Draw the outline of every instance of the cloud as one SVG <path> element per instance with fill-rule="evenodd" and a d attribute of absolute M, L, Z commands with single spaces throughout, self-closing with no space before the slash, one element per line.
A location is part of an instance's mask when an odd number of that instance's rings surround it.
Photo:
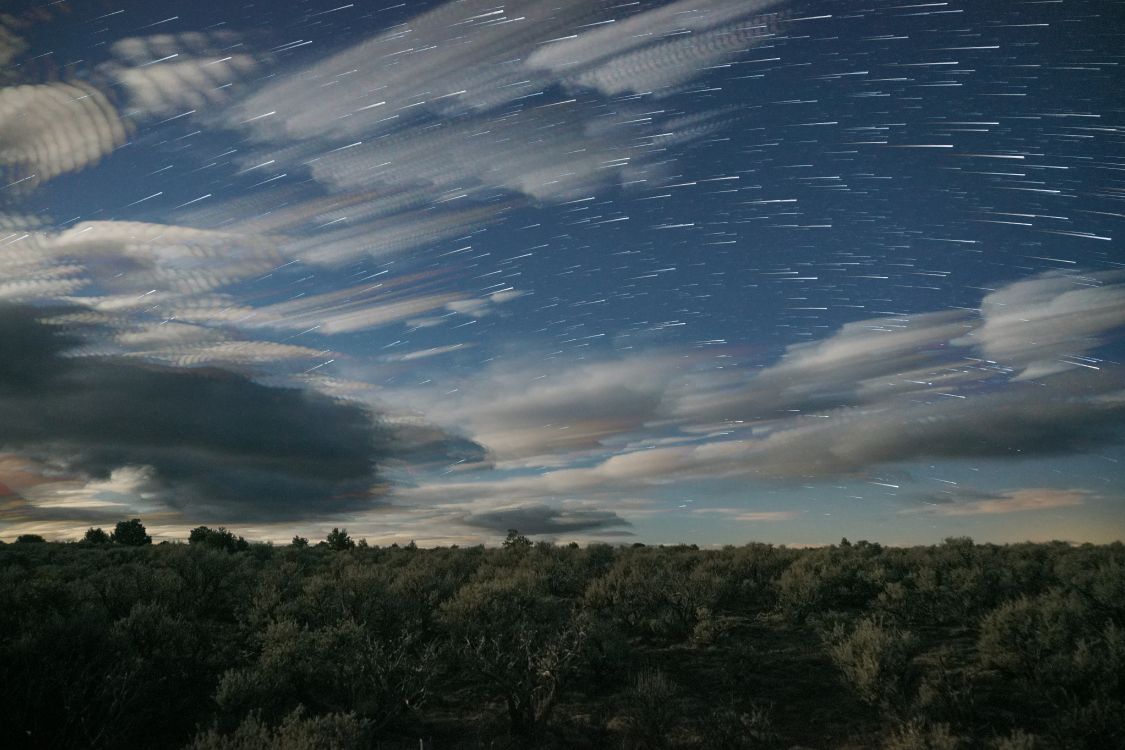
<path fill-rule="evenodd" d="M 4 22 L 0 21 L 0 66 L 6 66 L 27 48 L 26 42 L 12 31 L 7 26 Z"/>
<path fill-rule="evenodd" d="M 0 307 L 0 346 L 6 354 L 0 361 L 0 450 L 49 467 L 58 477 L 79 482 L 86 499 L 109 491 L 107 482 L 119 484 L 132 477 L 132 495 L 180 513 L 183 518 L 230 522 L 258 519 L 280 520 L 323 516 L 373 507 L 385 491 L 379 471 L 386 461 L 406 458 L 420 446 L 408 444 L 407 436 L 379 423 L 368 409 L 308 391 L 265 386 L 231 372 L 215 369 L 185 370 L 106 358 L 72 358 L 66 352 L 78 339 L 56 333 L 28 309 Z M 429 435 L 428 444 L 440 442 L 436 435 Z"/>
<path fill-rule="evenodd" d="M 534 360 L 498 365 L 458 390 L 455 398 L 443 399 L 438 407 L 448 423 L 459 425 L 500 459 L 507 460 L 603 447 L 607 440 L 640 430 L 648 423 L 660 417 L 660 406 L 669 381 L 682 367 L 674 357 L 653 355 L 616 361 L 550 367 Z"/>
<path fill-rule="evenodd" d="M 115 108 L 101 91 L 84 82 L 42 84 L 0 88 L 0 172 L 6 182 L 25 181 L 27 186 L 34 186 L 61 174 L 82 169 L 96 163 L 126 141 L 127 130 Z"/>
<path fill-rule="evenodd" d="M 339 290 L 257 308 L 244 308 L 242 325 L 249 328 L 267 328 L 289 330 L 303 330 L 314 326 L 322 334 L 346 333 L 406 320 L 430 311 L 441 309 L 464 299 L 464 295 L 454 292 L 425 294 L 407 292 L 395 293 L 376 285 L 363 288 Z M 185 310 L 184 315 L 194 314 Z"/>
<path fill-rule="evenodd" d="M 996 515 L 1020 512 L 1055 509 L 1082 505 L 1093 496 L 1087 490 L 1039 488 L 1023 488 L 994 493 L 960 492 L 954 494 L 954 498 L 942 497 L 939 502 L 927 502 L 926 507 L 904 510 L 903 513 L 923 513 L 945 516 Z"/>
<path fill-rule="evenodd" d="M 1031 379 L 1085 366 L 1084 356 L 1105 342 L 1106 336 L 1125 325 L 1125 277 L 1119 272 L 1086 275 L 1050 273 L 1013 283 L 986 295 L 981 305 L 983 324 L 966 339 L 976 344 L 987 357 L 1018 371 L 1017 379 Z"/>
<path fill-rule="evenodd" d="M 599 64 L 570 78 L 571 85 L 595 88 L 608 97 L 624 93 L 652 93 L 659 97 L 675 93 L 677 87 L 699 76 L 701 70 L 707 70 L 736 59 L 748 49 L 774 36 L 778 27 L 778 15 L 751 18 L 751 13 L 778 3 L 774 2 L 747 3 L 743 0 L 713 4 L 702 12 L 691 0 L 687 0 L 661 9 L 681 8 L 677 14 L 681 18 L 693 12 L 702 19 L 716 22 L 732 17 L 738 19 L 728 23 L 707 27 L 700 22 L 697 29 L 685 29 L 683 21 L 678 19 L 669 24 L 669 30 L 644 33 L 656 43 L 630 51 L 606 56 Z M 613 40 L 620 40 L 623 35 L 619 33 Z M 707 10 L 719 11 L 710 15 Z"/>
<path fill-rule="evenodd" d="M 738 513 L 732 516 L 732 520 L 753 523 L 764 523 L 781 522 L 793 520 L 801 516 L 800 512 L 794 511 L 763 511 L 759 512 L 750 512 Z"/>
<path fill-rule="evenodd" d="M 1083 452 L 1120 439 L 1125 411 L 1125 371 L 1120 368 L 1089 375 L 1058 376 L 1042 386 L 1015 383 L 997 392 L 976 394 L 961 398 L 933 394 L 924 400 L 915 398 L 892 400 L 878 406 L 830 412 L 825 418 L 778 426 L 762 440 L 749 441 L 744 461 L 751 472 L 764 477 L 836 476 L 858 473 L 879 465 L 925 458 L 977 458 L 1016 459 Z"/>
<path fill-rule="evenodd" d="M 548 0 L 516 0 L 499 7 L 484 0 L 467 0 L 442 5 L 264 86 L 230 109 L 220 119 L 228 127 L 245 130 L 256 145 L 241 157 L 247 168 L 266 162 L 279 169 L 309 168 L 318 182 L 336 193 L 361 190 L 406 197 L 404 209 L 466 199 L 490 205 L 498 188 L 545 202 L 580 198 L 614 183 L 627 184 L 654 178 L 665 171 L 668 143 L 701 138 L 713 130 L 712 113 L 682 114 L 607 98 L 640 85 L 663 96 L 768 37 L 774 26 L 753 15 L 780 0 L 680 2 L 652 7 L 608 6 L 595 0 L 577 0 L 562 5 Z M 567 86 L 584 90 L 570 99 L 562 96 Z M 369 200 L 385 205 L 385 196 Z"/>
<path fill-rule="evenodd" d="M 609 23 L 597 25 L 578 34 L 543 45 L 531 55 L 527 62 L 528 66 L 562 72 L 578 69 L 584 69 L 656 44 L 670 35 L 681 34 L 691 35 L 737 21 L 781 4 L 781 0 L 715 0 L 700 2 L 692 0 L 681 0 L 651 8 Z"/>
<path fill-rule="evenodd" d="M 553 507 L 545 504 L 529 504 L 491 510 L 469 514 L 461 519 L 462 523 L 470 526 L 503 532 L 513 528 L 526 535 L 559 534 L 607 530 L 632 526 L 630 522 L 611 511 L 584 509 L 570 509 Z"/>
<path fill-rule="evenodd" d="M 752 375 L 725 373 L 696 376 L 685 383 L 677 397 L 676 413 L 683 418 L 708 421 L 723 420 L 756 420 L 775 417 L 784 409 L 818 410 L 878 402 L 899 393 L 924 392 L 980 377 L 972 372 L 952 368 L 973 352 L 952 343 L 975 328 L 977 322 L 967 311 L 953 310 L 906 316 L 877 318 L 849 323 L 824 340 L 790 345 L 778 362 Z"/>
<path fill-rule="evenodd" d="M 209 291 L 270 270 L 279 264 L 281 256 L 264 238 L 173 225 L 118 221 L 83 222 L 45 240 L 44 249 L 54 257 L 69 259 L 80 265 L 105 288 L 118 291 L 149 291 L 153 289 L 189 294 Z"/>
<path fill-rule="evenodd" d="M 782 480 L 861 476 L 877 467 L 925 459 L 962 458 L 1014 460 L 1079 453 L 1122 440 L 1125 429 L 1125 367 L 1111 363 L 1067 368 L 1031 382 L 1017 370 L 984 360 L 980 332 L 985 329 L 984 346 L 1010 345 L 1027 363 L 1053 356 L 1056 340 L 1046 335 L 1043 351 L 988 324 L 997 317 L 988 309 L 979 316 L 959 310 L 867 320 L 849 324 L 822 341 L 791 346 L 777 363 L 749 375 L 728 366 L 713 372 L 702 371 L 683 358 L 646 355 L 549 371 L 541 365 L 494 366 L 485 381 L 465 385 L 454 400 L 438 400 L 437 408 L 508 464 L 526 458 L 553 469 L 532 475 L 509 475 L 494 481 L 436 484 L 418 491 L 465 497 L 551 498 L 723 477 Z M 991 300 L 1036 298 L 1040 310 L 1027 317 L 1040 331 L 1082 331 L 1087 338 L 1071 346 L 1089 347 L 1118 333 L 1119 316 L 1110 303 L 1122 288 L 1112 277 L 1100 277 L 1101 286 L 1073 288 L 1076 278 L 1047 275 L 996 290 Z M 1071 315 L 1074 310 L 1092 311 L 1089 316 Z M 594 463 L 575 466 L 578 457 Z"/>
<path fill-rule="evenodd" d="M 342 229 L 295 234 L 281 240 L 281 250 L 288 256 L 318 265 L 337 266 L 362 258 L 371 257 L 383 258 L 399 255 L 415 248 L 431 246 L 446 240 L 471 234 L 497 221 L 506 212 L 506 203 L 460 209 L 442 209 L 435 207 L 401 212 L 387 217 L 358 222 L 352 215 Z M 364 166 L 363 153 L 355 153 L 348 162 L 348 168 Z M 359 174 L 360 183 L 365 185 L 378 176 Z M 314 168 L 314 175 L 330 168 L 325 165 Z"/>
<path fill-rule="evenodd" d="M 336 191 L 366 188 L 375 183 L 393 187 L 427 185 L 435 201 L 447 194 L 485 199 L 499 187 L 543 201 L 559 201 L 583 197 L 613 182 L 635 177 L 646 152 L 646 137 L 656 132 L 646 119 L 624 104 L 609 113 L 600 104 L 571 99 L 554 105 L 520 109 L 500 117 L 478 114 L 404 130 L 385 137 L 372 138 L 340 151 L 324 153 L 307 160 L 317 180 Z"/>
<path fill-rule="evenodd" d="M 672 397 L 678 417 L 706 421 L 759 421 L 778 418 L 784 409 L 815 413 L 860 406 L 885 407 L 904 402 L 908 411 L 915 399 L 950 399 L 1004 386 L 1015 390 L 1017 381 L 1081 369 L 1098 370 L 1082 357 L 1119 335 L 1125 323 L 1125 287 L 1120 273 L 1080 274 L 1047 273 L 1000 287 L 984 297 L 979 312 L 957 309 L 911 315 L 881 317 L 848 323 L 824 340 L 790 345 L 779 361 L 751 375 L 729 372 L 696 375 L 682 382 Z M 955 412 L 958 407 L 952 402 L 939 411 Z M 839 412 L 846 419 L 855 419 L 855 413 Z"/>
<path fill-rule="evenodd" d="M 117 61 L 100 65 L 98 70 L 126 93 L 130 110 L 149 117 L 178 115 L 220 103 L 230 98 L 234 84 L 253 72 L 257 66 L 255 58 L 244 50 L 236 34 L 228 33 L 190 33 L 127 38 L 114 43 L 110 49 Z"/>
<path fill-rule="evenodd" d="M 473 347 L 473 344 L 459 343 L 430 348 L 422 350 L 416 350 L 400 354 L 384 355 L 381 359 L 385 361 L 394 362 L 407 362 L 421 360 Z"/>
<path fill-rule="evenodd" d="M 270 111 L 275 115 L 252 122 L 254 131 L 265 140 L 298 139 L 323 136 L 342 137 L 389 130 L 416 114 L 405 108 L 419 107 L 445 117 L 495 108 L 537 92 L 550 83 L 550 77 L 538 76 L 520 62 L 547 40 L 567 35 L 579 25 L 605 18 L 610 11 L 595 0 L 576 0 L 563 5 L 547 0 L 515 0 L 500 8 L 487 0 L 466 0 L 454 3 L 447 2 L 301 70 L 286 79 L 265 87 L 245 102 L 231 118 L 238 123 Z"/>

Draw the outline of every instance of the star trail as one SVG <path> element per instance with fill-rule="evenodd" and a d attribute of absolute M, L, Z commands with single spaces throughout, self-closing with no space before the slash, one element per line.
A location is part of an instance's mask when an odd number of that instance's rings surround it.
<path fill-rule="evenodd" d="M 0 15 L 0 534 L 77 538 L 88 525 L 142 514 L 155 538 L 178 539 L 196 525 L 223 522 L 252 538 L 281 540 L 342 525 L 376 543 L 492 543 L 510 528 L 558 541 L 829 544 L 844 536 L 905 545 L 964 535 L 983 541 L 1120 539 L 1125 522 L 1122 333 L 1125 328 L 1125 86 L 1125 5 L 1105 0 L 904 3 L 770 0 L 337 2 L 17 1 Z"/>

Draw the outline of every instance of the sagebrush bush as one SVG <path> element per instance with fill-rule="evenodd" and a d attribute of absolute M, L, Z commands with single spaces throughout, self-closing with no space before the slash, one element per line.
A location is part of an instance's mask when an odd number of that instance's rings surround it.
<path fill-rule="evenodd" d="M 959 750 L 966 747 L 962 739 L 955 734 L 947 724 L 928 724 L 917 721 L 911 721 L 896 728 L 885 738 L 881 746 L 883 750 Z"/>
<path fill-rule="evenodd" d="M 911 663 L 918 649 L 917 639 L 910 633 L 887 625 L 879 617 L 864 617 L 851 628 L 839 622 L 824 636 L 827 653 L 861 700 L 884 711 L 897 712 L 904 708 L 912 696 L 911 690 L 915 675 Z"/>
<path fill-rule="evenodd" d="M 1011 684 L 1008 696 L 1024 715 L 1033 716 L 1044 732 L 1075 747 L 1101 748 L 1125 745 L 1125 629 L 1113 621 L 1100 622 L 1091 612 L 1089 602 L 1079 595 L 1056 589 L 1035 597 L 1022 597 L 999 606 L 982 619 L 977 650 L 982 667 L 994 670 Z"/>
<path fill-rule="evenodd" d="M 304 716 L 300 708 L 289 714 L 277 727 L 272 727 L 262 721 L 257 714 L 248 715 L 232 733 L 224 735 L 213 729 L 198 734 L 186 750 L 363 750 L 370 747 L 369 731 L 365 722 L 352 714 L 332 714 L 310 717 Z"/>
<path fill-rule="evenodd" d="M 988 746 L 990 750 L 1038 750 L 1044 746 L 1038 737 L 1018 729 L 1006 736 L 997 738 L 992 741 Z"/>
<path fill-rule="evenodd" d="M 679 691 L 679 686 L 660 669 L 644 671 L 638 674 L 626 697 L 625 714 L 625 746 L 629 748 L 661 748 L 667 746 L 670 733 L 676 724 L 675 713 L 668 708 Z"/>

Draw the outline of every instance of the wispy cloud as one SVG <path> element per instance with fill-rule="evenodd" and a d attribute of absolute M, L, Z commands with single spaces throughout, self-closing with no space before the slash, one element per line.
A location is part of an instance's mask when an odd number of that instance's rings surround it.
<path fill-rule="evenodd" d="M 966 334 L 988 327 L 993 314 L 988 306 L 978 316 L 962 310 L 875 319 L 849 324 L 824 340 L 791 346 L 777 363 L 754 372 L 724 366 L 720 372 L 700 372 L 682 357 L 646 355 L 547 372 L 542 366 L 494 367 L 488 379 L 465 387 L 455 400 L 439 399 L 441 412 L 504 460 L 540 455 L 541 466 L 552 466 L 551 456 L 569 456 L 562 468 L 486 481 L 434 485 L 459 496 L 476 497 L 492 492 L 506 496 L 561 497 L 613 488 L 629 489 L 677 481 L 729 477 L 781 480 L 858 476 L 877 467 L 927 458 L 1020 459 L 1080 452 L 1120 439 L 1125 402 L 1125 373 L 1118 364 L 1066 368 L 1034 383 L 1019 375 L 1023 371 L 985 360 L 979 338 Z M 1037 315 L 1037 325 L 1048 330 L 1071 329 L 1101 339 L 1121 333 L 1116 311 L 1101 316 Z M 1096 287 L 1082 287 L 1064 308 L 1098 309 L 1121 292 L 1115 277 L 1098 277 Z M 1051 275 L 1042 278 L 1056 293 L 1040 300 L 1040 311 L 1060 310 L 1059 299 L 1073 293 L 1074 278 L 1064 281 Z M 1031 361 L 1054 354 L 1050 340 L 1042 353 L 1016 345 Z M 983 345 L 994 347 L 1004 340 L 993 327 Z M 1000 289 L 994 295 L 1004 296 L 1031 280 Z"/>
<path fill-rule="evenodd" d="M 961 516 L 994 515 L 1065 508 L 1083 505 L 1094 496 L 1088 490 L 1039 488 L 1022 488 L 994 493 L 955 493 L 953 498 L 943 498 L 941 503 L 927 503 L 924 507 L 908 509 L 903 513 L 925 513 L 942 516 Z"/>
<path fill-rule="evenodd" d="M 86 168 L 102 159 L 125 141 L 128 129 L 108 99 L 98 88 L 83 82 L 58 83 L 0 88 L 0 171 L 8 187 L 20 181 L 25 189 L 62 174 Z"/>
<path fill-rule="evenodd" d="M 182 115 L 222 103 L 230 99 L 235 90 L 235 85 L 257 68 L 258 61 L 241 43 L 237 35 L 230 32 L 207 33 L 189 32 L 175 35 L 169 34 L 128 38 L 117 41 L 110 48 L 116 60 L 100 66 L 99 71 L 125 92 L 130 114 L 146 117 L 165 117 Z"/>
<path fill-rule="evenodd" d="M 1050 273 L 1011 284 L 986 295 L 981 305 L 982 326 L 969 335 L 985 356 L 1017 371 L 1017 379 L 1033 379 L 1072 369 L 1093 366 L 1086 355 L 1104 342 L 1106 337 L 1125 326 L 1125 276 L 1118 272 L 1085 275 Z"/>

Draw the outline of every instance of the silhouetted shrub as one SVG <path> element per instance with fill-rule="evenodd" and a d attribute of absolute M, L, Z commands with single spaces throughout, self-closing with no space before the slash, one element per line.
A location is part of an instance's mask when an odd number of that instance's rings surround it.
<path fill-rule="evenodd" d="M 335 551 L 341 551 L 355 548 L 355 543 L 348 534 L 346 529 L 335 528 L 326 536 L 325 543 L 328 548 Z"/>
<path fill-rule="evenodd" d="M 90 527 L 85 533 L 82 541 L 89 544 L 105 544 L 110 542 L 110 535 L 101 528 Z"/>
<path fill-rule="evenodd" d="M 133 519 L 125 521 L 121 521 L 116 524 L 115 529 L 111 536 L 111 541 L 120 544 L 128 546 L 138 546 L 149 545 L 152 541 L 140 519 Z"/>
<path fill-rule="evenodd" d="M 18 535 L 15 541 L 20 544 L 42 543 L 46 542 L 45 538 L 40 535 L 31 533 Z"/>
<path fill-rule="evenodd" d="M 189 536 L 189 544 L 204 546 L 229 552 L 246 551 L 250 549 L 249 543 L 242 536 L 237 536 L 223 527 L 212 529 L 206 526 L 200 526 L 191 530 Z"/>

